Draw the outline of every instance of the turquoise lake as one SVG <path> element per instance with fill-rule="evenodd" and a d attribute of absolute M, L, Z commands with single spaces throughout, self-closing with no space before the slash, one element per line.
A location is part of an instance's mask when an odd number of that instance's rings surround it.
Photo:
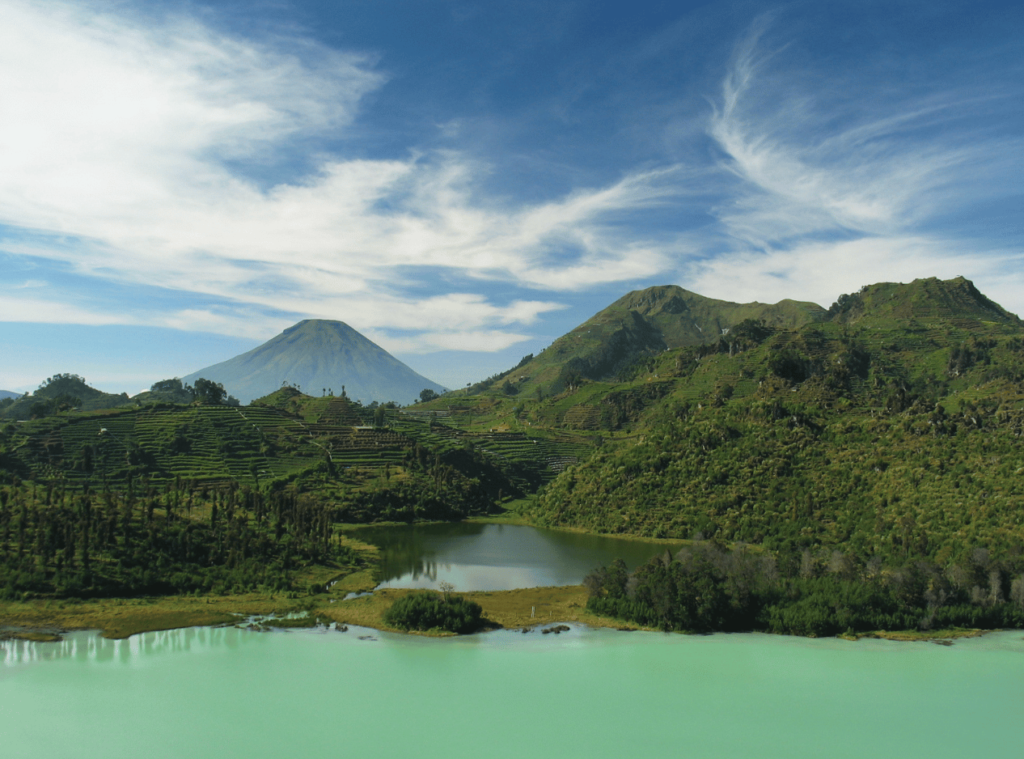
<path fill-rule="evenodd" d="M 1024 719 L 1024 631 L 1004 632 L 942 646 L 933 644 L 801 639 L 751 634 L 698 636 L 574 629 L 558 636 L 501 631 L 456 639 L 430 639 L 353 629 L 259 633 L 233 628 L 197 628 L 139 635 L 123 641 L 107 641 L 91 633 L 74 633 L 60 643 L 0 643 L 0 754 L 7 759 L 27 757 L 253 757 L 339 756 L 354 757 L 520 757 L 527 755 L 583 757 L 1020 757 Z"/>

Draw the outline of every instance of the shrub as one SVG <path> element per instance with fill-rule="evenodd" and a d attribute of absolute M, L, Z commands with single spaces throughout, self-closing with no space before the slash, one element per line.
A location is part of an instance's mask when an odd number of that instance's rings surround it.
<path fill-rule="evenodd" d="M 478 604 L 458 597 L 450 597 L 446 600 L 442 595 L 425 591 L 410 594 L 398 599 L 384 615 L 385 622 L 391 626 L 406 630 L 430 630 L 437 629 L 455 633 L 464 633 L 471 632 L 480 626 L 482 609 Z"/>

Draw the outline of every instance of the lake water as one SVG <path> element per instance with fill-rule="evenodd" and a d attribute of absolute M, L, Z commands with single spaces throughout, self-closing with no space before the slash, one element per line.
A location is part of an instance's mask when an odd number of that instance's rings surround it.
<path fill-rule="evenodd" d="M 945 647 L 927 643 L 819 640 L 752 635 L 685 636 L 576 628 L 559 636 L 497 632 L 457 639 L 428 639 L 362 630 L 259 633 L 231 628 L 200 628 L 139 635 L 124 641 L 108 641 L 89 633 L 76 633 L 57 644 L 0 643 L 0 754 L 8 759 L 34 758 L 289 757 L 317 756 L 427 758 L 555 756 L 568 757 L 815 757 L 987 757 L 1020 757 L 1024 719 L 1024 632 L 999 633 Z"/>
<path fill-rule="evenodd" d="M 580 584 L 587 573 L 620 557 L 632 569 L 655 556 L 677 546 L 512 525 L 462 523 L 361 528 L 353 533 L 357 538 L 382 547 L 381 586 L 403 588 L 436 588 L 441 581 L 451 582 L 458 591 L 486 591 Z"/>

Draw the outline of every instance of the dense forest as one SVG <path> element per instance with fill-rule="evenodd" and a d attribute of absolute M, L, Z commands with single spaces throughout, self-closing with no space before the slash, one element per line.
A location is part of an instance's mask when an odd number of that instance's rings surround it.
<path fill-rule="evenodd" d="M 143 594 L 313 590 L 317 588 L 295 586 L 296 575 L 310 565 L 351 568 L 356 559 L 333 529 L 333 516 L 327 506 L 290 492 L 265 493 L 234 485 L 221 489 L 198 488 L 179 481 L 166 488 L 155 488 L 145 481 L 128 481 L 123 489 L 69 491 L 61 486 L 14 483 L 0 488 L 0 594 L 9 599 L 39 596 L 131 596 Z"/>
<path fill-rule="evenodd" d="M 739 544 L 730 550 L 703 540 L 676 553 L 655 558 L 630 574 L 622 561 L 595 570 L 584 579 L 589 592 L 588 610 L 664 630 L 700 632 L 721 631 L 752 631 L 815 636 L 860 633 L 879 630 L 1024 627 L 1024 553 L 999 561 L 985 549 L 976 547 L 964 561 L 948 563 L 944 568 L 922 558 L 897 566 L 885 566 L 877 557 L 863 563 L 854 555 L 837 550 L 780 555 Z"/>

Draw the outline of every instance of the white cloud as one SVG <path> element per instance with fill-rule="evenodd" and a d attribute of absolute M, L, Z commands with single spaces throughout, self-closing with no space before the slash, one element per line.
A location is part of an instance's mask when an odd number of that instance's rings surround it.
<path fill-rule="evenodd" d="M 29 298 L 14 296 L 5 296 L 0 301 L 0 322 L 40 323 L 57 324 L 67 323 L 89 325 L 132 324 L 134 320 L 121 314 L 99 312 L 58 301 L 41 298 Z"/>
<path fill-rule="evenodd" d="M 732 191 L 713 207 L 722 243 L 716 256 L 682 264 L 685 285 L 703 294 L 740 301 L 797 298 L 829 305 L 838 295 L 875 282 L 966 275 L 994 297 L 999 292 L 1010 310 L 1024 308 L 1024 290 L 1005 286 L 1022 282 L 1018 271 L 1024 250 L 1008 250 L 983 239 L 962 239 L 935 231 L 936 224 L 971 202 L 1002 196 L 1017 183 L 1024 149 L 1020 137 L 998 137 L 988 132 L 989 124 L 964 120 L 987 95 L 978 91 L 966 93 L 934 86 L 916 89 L 908 83 L 898 98 L 879 91 L 878 82 L 844 78 L 842 71 L 819 79 L 806 69 L 783 67 L 784 47 L 773 51 L 765 41 L 771 18 L 758 19 L 738 45 L 707 130 L 721 151 L 720 169 L 735 179 Z"/>
<path fill-rule="evenodd" d="M 342 319 L 393 351 L 501 350 L 525 338 L 526 327 L 561 306 L 551 298 L 513 300 L 512 290 L 575 291 L 680 272 L 689 288 L 735 301 L 789 297 L 827 301 L 871 281 L 963 274 L 995 288 L 1015 278 L 999 276 L 1020 253 L 928 232 L 928 224 L 966 198 L 985 198 L 988 177 L 1020 174 L 1021 140 L 986 138 L 945 125 L 970 98 L 937 90 L 914 98 L 878 100 L 872 90 L 834 81 L 844 97 L 816 90 L 814 80 L 797 70 L 775 73 L 786 52 L 764 53 L 767 22 L 761 19 L 738 47 L 707 130 L 722 154 L 712 166 L 640 169 L 604 186 L 583 188 L 544 202 L 516 206 L 482 197 L 480 181 L 490 170 L 462 153 L 438 151 L 382 159 L 352 158 L 323 147 L 343 144 L 367 94 L 387 85 L 371 59 L 295 39 L 252 40 L 226 34 L 185 15 L 132 15 L 129 4 L 5 1 L 0 12 L 0 224 L 7 225 L 2 249 L 10 255 L 49 259 L 79 275 L 181 291 L 182 301 L 104 303 L 57 296 L 41 278 L 10 286 L 0 306 L 1 320 L 151 325 L 261 339 L 301 317 Z M 637 213 L 668 208 L 705 218 L 697 229 L 647 233 Z M 31 284 L 45 294 L 33 300 L 16 297 Z M 300 169 L 286 159 L 297 151 L 312 163 Z M 1006 306 L 1024 307 L 1012 292 Z M 454 119 L 438 129 L 457 132 Z"/>
<path fill-rule="evenodd" d="M 247 335 L 261 320 L 252 316 L 259 311 L 360 320 L 362 328 L 422 330 L 424 346 L 464 339 L 467 344 L 505 344 L 519 333 L 496 337 L 495 327 L 528 323 L 557 304 L 516 302 L 503 307 L 456 293 L 424 301 L 404 288 L 416 283 L 401 272 L 419 267 L 473 279 L 507 281 L 527 288 L 562 290 L 653 275 L 669 266 L 657 243 L 638 241 L 615 225 L 616 216 L 661 203 L 676 191 L 671 170 L 639 172 L 607 187 L 577 191 L 561 199 L 525 208 L 497 207 L 478 201 L 472 187 L 486 169 L 456 153 L 421 154 L 398 160 L 358 160 L 325 155 L 312 172 L 264 186 L 238 170 L 288 150 L 296 134 L 336 138 L 356 116 L 361 98 L 385 82 L 366 59 L 290 39 L 264 43 L 228 36 L 183 16 L 141 18 L 108 13 L 109 5 L 15 2 L 5 4 L 0 36 L 0 222 L 33 233 L 32 243 L 17 240 L 4 247 L 72 265 L 77 272 L 131 284 L 155 285 L 220 299 L 244 317 L 190 309 L 171 314 L 135 315 L 136 320 Z M 68 307 L 63 316 L 77 319 L 80 312 Z"/>
<path fill-rule="evenodd" d="M 1024 254 L 1007 251 L 997 255 L 972 253 L 960 243 L 932 238 L 909 237 L 869 237 L 843 242 L 809 242 L 784 250 L 738 252 L 721 256 L 692 266 L 686 276 L 687 287 L 706 296 L 741 302 L 758 301 L 774 302 L 788 298 L 815 302 L 827 308 L 842 294 L 857 290 L 863 285 L 881 282 L 907 282 L 920 278 L 935 277 L 946 279 L 969 274 L 981 290 L 1012 312 L 1024 313 Z"/>
<path fill-rule="evenodd" d="M 1020 139 L 997 139 L 983 133 L 985 127 L 956 125 L 956 120 L 972 112 L 985 97 L 976 91 L 936 90 L 916 93 L 909 83 L 901 98 L 888 97 L 877 81 L 846 78 L 839 72 L 825 80 L 811 78 L 810 71 L 773 71 L 770 66 L 780 52 L 766 51 L 762 40 L 770 22 L 761 18 L 737 47 L 732 65 L 722 84 L 721 104 L 714 111 L 708 130 L 724 154 L 723 168 L 743 181 L 736 197 L 716 210 L 726 230 L 743 243 L 758 247 L 805 235 L 838 230 L 883 235 L 905 231 L 939 212 L 944 206 L 978 189 L 976 176 L 991 175 L 995 165 L 1020 152 Z"/>

